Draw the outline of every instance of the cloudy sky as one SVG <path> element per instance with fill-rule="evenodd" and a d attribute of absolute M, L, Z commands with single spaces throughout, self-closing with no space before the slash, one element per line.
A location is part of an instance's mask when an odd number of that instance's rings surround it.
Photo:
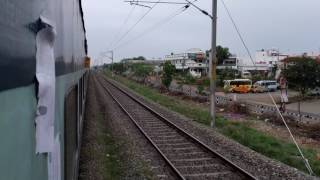
<path fill-rule="evenodd" d="M 125 36 L 124 35 L 149 9 L 138 6 L 134 7 L 122 0 L 83 0 L 83 4 L 89 49 L 89 54 L 94 60 L 99 59 L 101 53 L 114 48 L 116 62 L 125 57 L 130 57 L 142 55 L 148 58 L 162 58 L 166 55 L 172 52 L 182 52 L 191 48 L 200 48 L 205 50 L 210 48 L 211 30 L 211 20 L 192 7 L 170 20 L 166 21 L 171 15 L 176 13 L 183 5 L 175 5 L 159 4 L 154 7 L 146 17 Z M 248 47 L 252 53 L 259 49 L 277 48 L 284 53 L 320 52 L 320 0 L 224 0 L 228 7 L 245 40 Z M 231 52 L 243 57 L 247 56 L 244 48 L 220 0 L 218 2 L 218 34 L 217 43 L 221 45 L 229 47 Z M 211 13 L 211 6 L 212 0 L 197 0 L 196 5 Z M 177 0 L 174 2 L 185 2 L 182 0 Z M 155 26 L 155 24 L 161 24 L 161 26 Z M 120 37 L 124 38 L 119 42 Z"/>

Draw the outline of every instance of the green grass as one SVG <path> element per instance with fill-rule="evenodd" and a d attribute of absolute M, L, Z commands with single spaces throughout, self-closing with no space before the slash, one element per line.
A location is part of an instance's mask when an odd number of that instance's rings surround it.
<path fill-rule="evenodd" d="M 154 179 L 153 174 L 150 169 L 150 168 L 146 163 L 142 161 L 136 162 L 130 162 L 134 164 L 129 167 L 128 162 L 132 155 L 130 150 L 128 151 L 123 149 L 124 145 L 128 143 L 121 138 L 117 137 L 113 137 L 110 133 L 102 116 L 103 115 L 97 114 L 96 135 L 96 141 L 98 146 L 93 148 L 91 155 L 96 156 L 95 158 L 98 160 L 98 167 L 99 173 L 103 175 L 103 179 L 110 180 L 108 179 L 117 180 L 124 179 L 130 177 L 135 178 L 135 177 L 139 178 L 143 177 L 145 179 Z M 134 168 L 132 166 L 136 169 L 129 174 L 128 174 L 127 170 L 130 170 L 127 168 Z"/>
<path fill-rule="evenodd" d="M 97 117 L 96 134 L 96 139 L 98 146 L 98 148 L 94 148 L 95 152 L 91 155 L 95 155 L 98 161 L 101 173 L 103 175 L 103 179 L 120 179 L 123 175 L 124 168 L 122 167 L 121 160 L 119 144 L 111 135 L 108 131 L 102 117 L 102 115 L 98 115 Z"/>
<path fill-rule="evenodd" d="M 304 165 L 294 144 L 283 141 L 249 127 L 248 123 L 232 122 L 220 117 L 218 117 L 216 122 L 217 130 L 224 135 L 250 148 L 255 151 L 273 159 L 275 159 L 305 172 L 308 172 Z M 171 110 L 184 115 L 189 118 L 193 119 L 195 121 L 206 125 L 210 125 L 210 115 L 208 110 L 196 106 L 192 106 L 182 100 L 159 93 L 157 90 L 151 88 L 137 83 L 117 75 L 114 79 L 123 84 L 134 91 L 150 100 L 155 102 Z M 320 177 L 320 161 L 316 159 L 317 151 L 309 148 L 304 148 L 303 151 L 305 156 L 308 158 L 312 168 L 316 175 Z"/>

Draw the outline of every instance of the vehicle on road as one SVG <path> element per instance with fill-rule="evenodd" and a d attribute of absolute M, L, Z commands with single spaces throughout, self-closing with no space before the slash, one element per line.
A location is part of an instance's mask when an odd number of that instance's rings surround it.
<path fill-rule="evenodd" d="M 320 96 L 320 87 L 317 87 L 313 89 L 308 93 L 312 96 Z"/>
<path fill-rule="evenodd" d="M 247 93 L 251 91 L 252 85 L 252 81 L 249 79 L 235 79 L 233 80 L 225 80 L 224 83 L 224 90 L 228 92 L 243 93 Z"/>
<path fill-rule="evenodd" d="M 252 92 L 256 93 L 261 92 L 259 93 L 266 92 L 272 92 L 277 90 L 278 88 L 277 82 L 276 81 L 268 80 L 260 80 L 262 81 L 257 81 L 252 87 Z"/>

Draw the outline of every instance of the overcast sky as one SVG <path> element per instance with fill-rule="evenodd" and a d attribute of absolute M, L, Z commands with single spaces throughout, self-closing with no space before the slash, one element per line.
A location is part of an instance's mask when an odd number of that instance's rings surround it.
<path fill-rule="evenodd" d="M 132 10 L 133 6 L 120 0 L 83 0 L 83 4 L 88 43 L 89 47 L 89 54 L 94 60 L 98 58 L 102 52 L 106 51 L 110 48 L 121 46 L 114 51 L 116 62 L 125 57 L 142 56 L 149 58 L 163 58 L 164 56 L 173 52 L 179 53 L 191 48 L 200 48 L 204 50 L 210 49 L 211 29 L 211 20 L 195 9 L 191 7 L 168 22 L 150 32 L 146 33 L 149 28 L 162 21 L 182 7 L 182 5 L 173 5 L 159 4 L 121 41 L 110 47 L 111 41 L 117 41 L 149 9 L 147 8 L 136 6 L 133 11 L 125 26 L 123 25 L 128 15 Z M 320 52 L 320 0 L 224 0 L 229 8 L 249 48 L 252 53 L 259 49 L 277 48 L 286 53 Z M 218 25 L 217 44 L 229 47 L 231 52 L 243 57 L 247 56 L 244 48 L 224 9 L 220 0 L 218 2 Z M 212 0 L 198 0 L 197 5 L 211 13 L 211 6 Z M 177 0 L 174 2 L 185 2 L 182 0 Z M 136 39 L 137 35 L 141 37 Z M 140 36 L 142 32 L 144 35 Z"/>

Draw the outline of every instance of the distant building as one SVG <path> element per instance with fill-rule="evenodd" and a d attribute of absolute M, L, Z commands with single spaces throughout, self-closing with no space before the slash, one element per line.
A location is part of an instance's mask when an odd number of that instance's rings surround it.
<path fill-rule="evenodd" d="M 170 61 L 175 67 L 177 71 L 189 71 L 193 76 L 198 77 L 206 75 L 208 71 L 208 63 L 206 55 L 202 50 L 194 48 L 195 49 L 190 49 L 187 51 L 183 53 L 176 54 L 172 53 L 171 55 L 166 55 L 165 57 L 165 61 Z"/>
<path fill-rule="evenodd" d="M 252 63 L 248 64 L 245 63 L 240 61 L 240 62 L 238 65 L 238 70 L 242 72 L 247 71 L 260 71 L 269 72 L 269 74 L 272 70 L 272 68 L 276 67 L 281 61 L 282 60 L 288 57 L 289 57 L 289 55 L 280 53 L 279 50 L 275 49 L 271 49 L 265 50 L 264 49 L 256 51 L 255 58 Z"/>
<path fill-rule="evenodd" d="M 240 60 L 239 58 L 235 57 L 230 57 L 230 58 L 223 60 L 223 63 L 222 64 L 217 66 L 217 69 L 227 69 L 238 70 L 239 67 L 238 67 Z"/>
<path fill-rule="evenodd" d="M 139 59 L 125 59 L 121 60 L 121 63 L 143 63 L 147 60 Z"/>
<path fill-rule="evenodd" d="M 146 64 L 151 64 L 149 65 L 159 66 L 164 63 L 164 60 L 159 59 L 157 60 L 147 60 L 143 62 Z"/>
<path fill-rule="evenodd" d="M 283 54 L 280 53 L 279 50 L 275 49 L 272 49 L 266 50 L 263 49 L 256 52 L 255 61 L 255 65 L 264 65 L 270 68 L 270 69 L 275 66 L 276 66 L 278 62 L 288 57 L 289 57 L 289 55 Z"/>

